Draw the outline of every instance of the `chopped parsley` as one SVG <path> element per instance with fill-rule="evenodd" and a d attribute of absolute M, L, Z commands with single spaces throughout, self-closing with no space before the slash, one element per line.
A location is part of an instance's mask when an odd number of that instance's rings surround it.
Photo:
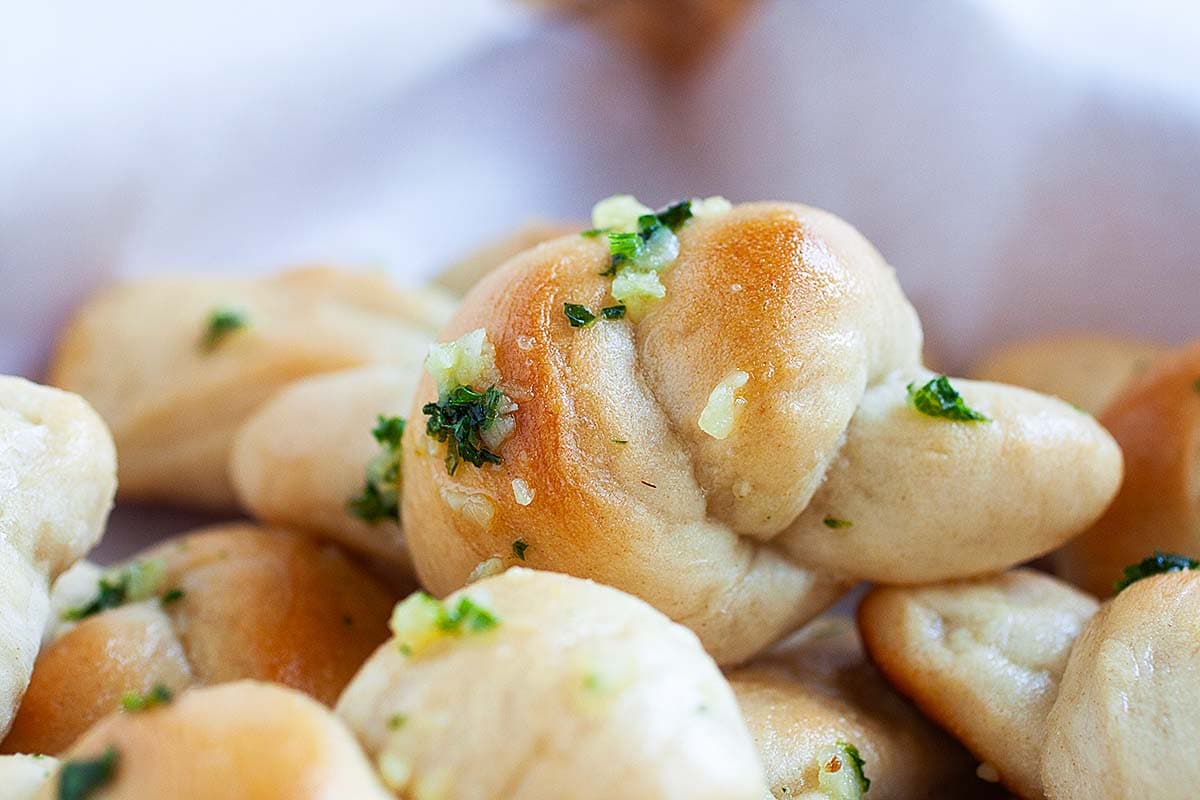
<path fill-rule="evenodd" d="M 470 597 L 462 596 L 454 609 L 446 609 L 443 604 L 442 613 L 439 617 L 437 624 L 442 631 L 456 634 L 461 632 L 476 633 L 494 629 L 498 624 L 497 618 L 489 611 L 475 602 Z"/>
<path fill-rule="evenodd" d="M 657 222 L 675 231 L 692 217 L 692 202 L 688 200 L 683 200 L 670 205 L 655 214 Z"/>
<path fill-rule="evenodd" d="M 467 596 L 461 596 L 455 606 L 451 607 L 419 590 L 397 605 L 392 614 L 390 625 L 400 652 L 407 656 L 415 655 L 435 642 L 447 637 L 458 637 L 490 631 L 500 624 L 499 619 L 490 611 Z"/>
<path fill-rule="evenodd" d="M 840 519 L 829 516 L 826 516 L 823 521 L 823 524 L 830 529 L 844 529 L 852 527 L 853 523 L 848 520 Z"/>
<path fill-rule="evenodd" d="M 611 441 L 613 444 L 624 445 L 628 444 L 628 440 L 612 439 Z"/>
<path fill-rule="evenodd" d="M 838 741 L 837 744 L 845 754 L 850 762 L 851 769 L 858 781 L 864 795 L 869 789 L 871 781 L 864 773 L 865 761 L 861 756 L 857 748 L 852 744 L 847 743 L 843 741 Z"/>
<path fill-rule="evenodd" d="M 515 556 L 522 561 L 526 560 L 526 552 L 529 546 L 522 538 L 519 538 L 512 543 L 512 550 Z"/>
<path fill-rule="evenodd" d="M 158 706 L 170 703 L 173 698 L 173 693 L 165 684 L 157 683 L 148 693 L 127 692 L 122 696 L 121 703 L 123 710 L 127 712 L 135 712 L 148 710 Z"/>
<path fill-rule="evenodd" d="M 1156 550 L 1153 556 L 1148 557 L 1137 563 L 1124 568 L 1122 578 L 1115 583 L 1114 589 L 1118 593 L 1137 581 L 1153 575 L 1179 571 L 1200 569 L 1200 561 L 1176 554 L 1166 553 Z"/>
<path fill-rule="evenodd" d="M 564 314 L 573 328 L 588 328 L 594 324 L 598 317 L 585 306 L 572 303 L 564 303 Z M 599 316 L 606 320 L 615 320 L 625 318 L 627 309 L 625 305 L 615 305 L 601 308 Z"/>
<path fill-rule="evenodd" d="M 383 519 L 398 519 L 399 509 L 399 494 L 397 485 L 401 474 L 402 440 L 406 423 L 403 417 L 388 417 L 380 415 L 371 433 L 380 446 L 380 451 L 367 463 L 364 489 L 360 494 L 347 502 L 347 509 L 351 514 L 373 525 Z"/>
<path fill-rule="evenodd" d="M 596 317 L 583 305 L 571 303 L 564 303 L 564 313 L 568 320 L 571 327 L 578 328 L 587 328 L 594 324 Z"/>
<path fill-rule="evenodd" d="M 144 561 L 134 561 L 116 573 L 106 574 L 99 579 L 97 595 L 86 605 L 70 609 L 64 612 L 63 619 L 69 621 L 78 621 L 129 602 L 137 602 L 153 596 L 159 589 L 165 576 L 165 563 L 158 559 Z"/>
<path fill-rule="evenodd" d="M 406 724 L 408 719 L 407 715 L 401 713 L 397 713 L 390 716 L 387 721 L 387 728 L 391 731 L 398 731 Z"/>
<path fill-rule="evenodd" d="M 609 232 L 609 228 L 593 228 L 582 231 L 580 235 L 586 238 L 596 238 Z"/>
<path fill-rule="evenodd" d="M 505 395 L 493 385 L 483 392 L 477 392 L 466 386 L 460 386 L 450 391 L 444 399 L 424 405 L 421 412 L 427 416 L 426 431 L 431 438 L 448 444 L 445 462 L 448 473 L 453 476 L 462 460 L 481 468 L 486 463 L 500 464 L 501 457 L 484 447 L 481 434 L 495 424 Z"/>
<path fill-rule="evenodd" d="M 673 233 L 691 217 L 691 201 L 685 200 L 671 205 L 657 212 L 642 215 L 637 218 L 637 231 L 623 231 L 607 233 L 611 259 L 609 268 L 602 275 L 614 277 L 623 266 L 630 266 L 641 269 L 659 270 L 669 265 L 678 254 L 678 242 Z"/>
<path fill-rule="evenodd" d="M 161 605 L 165 606 L 179 601 L 185 596 L 185 592 L 177 587 L 169 590 L 163 595 L 160 601 Z"/>
<path fill-rule="evenodd" d="M 1197 378 L 1192 385 L 1194 390 L 1200 394 L 1200 378 Z"/>
<path fill-rule="evenodd" d="M 907 386 L 908 403 L 925 416 L 965 422 L 991 421 L 987 416 L 967 406 L 961 396 L 951 385 L 948 378 L 942 375 L 917 388 L 915 382 Z"/>
<path fill-rule="evenodd" d="M 66 762 L 59 773 L 59 781 L 58 800 L 86 800 L 94 795 L 96 791 L 109 783 L 115 774 L 119 758 L 115 748 L 109 747 L 103 754 L 94 759 L 79 759 Z"/>
<path fill-rule="evenodd" d="M 211 311 L 207 319 L 203 335 L 201 339 L 201 349 L 207 352 L 213 351 L 231 334 L 247 326 L 248 322 L 244 312 L 228 307 L 220 307 Z"/>
<path fill-rule="evenodd" d="M 609 320 L 621 319 L 625 317 L 626 313 L 626 306 L 622 305 L 618 305 L 601 308 L 601 315 L 604 319 Z"/>

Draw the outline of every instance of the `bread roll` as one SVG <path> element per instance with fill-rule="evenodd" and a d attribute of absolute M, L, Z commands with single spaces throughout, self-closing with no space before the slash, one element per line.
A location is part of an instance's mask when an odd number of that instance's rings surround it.
<path fill-rule="evenodd" d="M 120 497 L 145 501 L 164 502 L 214 510 L 231 510 L 237 504 L 226 472 L 233 435 L 245 418 L 284 384 L 309 375 L 378 362 L 392 363 L 401 369 L 417 369 L 433 330 L 446 318 L 452 302 L 433 290 L 400 292 L 378 275 L 312 268 L 265 278 L 155 277 L 116 285 L 96 295 L 80 309 L 61 339 L 51 365 L 51 382 L 87 397 L 111 427 L 120 455 Z"/>
<path fill-rule="evenodd" d="M 1121 474 L 1120 451 L 1095 420 L 1064 403 L 1012 387 L 956 381 L 966 401 L 991 419 L 971 422 L 925 416 L 909 403 L 906 385 L 922 388 L 933 376 L 920 369 L 921 330 L 915 314 L 879 253 L 847 223 L 818 209 L 779 203 L 745 204 L 722 213 L 704 200 L 706 211 L 677 227 L 678 256 L 657 274 L 663 298 L 629 305 L 626 316 L 574 328 L 564 312 L 568 302 L 595 311 L 613 305 L 610 245 L 601 237 L 568 236 L 526 252 L 483 279 L 438 338 L 469 343 L 489 358 L 472 389 L 481 393 L 493 382 L 506 398 L 502 418 L 513 430 L 495 449 L 500 463 L 462 464 L 449 474 L 446 444 L 426 435 L 424 405 L 447 402 L 446 389 L 424 374 L 413 402 L 404 450 L 403 516 L 419 576 L 437 596 L 463 586 L 478 564 L 493 558 L 595 579 L 638 596 L 695 631 L 720 664 L 742 662 L 817 614 L 856 580 L 915 583 L 999 570 L 1048 551 L 1093 523 L 1115 493 Z"/>
<path fill-rule="evenodd" d="M 1097 607 L 1095 600 L 1050 576 L 1020 568 L 999 576 L 926 587 L 880 587 L 867 594 L 859 608 L 859 618 L 866 649 L 892 684 L 967 746 L 981 761 L 994 767 L 1004 784 L 1025 798 L 1041 798 L 1040 763 L 1046 737 L 1046 717 L 1055 701 L 1072 644 Z"/>
<path fill-rule="evenodd" d="M 686 797 L 696 800 L 762 800 L 765 791 L 761 770 L 730 688 L 693 635 L 636 599 L 607 587 L 562 575 L 517 568 L 479 582 L 447 599 L 444 606 L 423 595 L 399 605 L 393 624 L 397 637 L 376 651 L 347 688 L 336 706 L 398 797 L 486 800 L 597 800 L 624 797 L 651 800 Z"/>
<path fill-rule="evenodd" d="M 9 376 L 0 376 L 0 639 L 0 737 L 6 732 L 28 683 L 50 613 L 49 583 L 79 559 L 100 539 L 114 497 L 116 465 L 113 441 L 99 416 L 78 396 Z"/>
<path fill-rule="evenodd" d="M 387 637 L 386 622 L 393 596 L 370 575 L 331 546 L 322 546 L 292 532 L 232 524 L 186 534 L 143 552 L 134 562 L 156 577 L 142 592 L 130 592 L 127 602 L 67 624 L 39 658 L 28 690 L 12 729 L 0 747 L 5 752 L 60 753 L 95 721 L 119 707 L 126 692 L 149 693 L 158 684 L 177 692 L 191 685 L 220 683 L 246 678 L 280 682 L 331 705 L 366 657 Z"/>
<path fill-rule="evenodd" d="M 766 771 L 768 786 L 774 798 L 797 798 L 809 791 L 824 799 L 819 780 L 833 756 L 852 745 L 864 760 L 863 773 L 870 780 L 868 800 L 928 800 L 965 796 L 979 784 L 974 775 L 975 761 L 955 742 L 927 721 L 889 686 L 876 669 L 866 661 L 852 619 L 834 616 L 819 618 L 799 634 L 748 665 L 727 674 Z"/>
<path fill-rule="evenodd" d="M 1094 617 L 1074 645 L 1055 704 L 1049 714 L 1042 777 L 1048 796 L 1056 800 L 1122 800 L 1133 797 L 1178 800 L 1195 798 L 1200 780 L 1200 763 L 1195 756 L 1200 733 L 1200 573 L 1189 571 L 1148 577 L 1126 588 Z"/>
<path fill-rule="evenodd" d="M 416 369 L 404 371 L 389 365 L 377 365 L 303 379 L 289 385 L 251 414 L 235 437 L 229 473 L 242 507 L 264 522 L 312 532 L 368 556 L 394 574 L 411 576 L 412 568 L 397 512 L 366 516 L 351 509 L 351 500 L 363 493 L 369 465 L 381 450 L 372 433 L 378 418 L 407 415 L 418 375 Z"/>
<path fill-rule="evenodd" d="M 1093 334 L 1070 334 L 1027 339 L 998 348 L 984 355 L 971 372 L 973 378 L 1016 385 L 1061 398 L 1094 415 L 1100 414 L 1128 381 L 1147 368 L 1156 357 L 1166 350 L 1160 345 L 1138 340 Z"/>
<path fill-rule="evenodd" d="M 40 800 L 57 799 L 64 773 L 74 763 L 98 760 L 111 753 L 111 768 L 105 777 L 92 780 L 97 800 L 277 800 L 330 800 L 334 798 L 385 800 L 389 797 L 343 724 L 323 706 L 298 692 L 271 684 L 242 681 L 213 687 L 192 689 L 164 705 L 134 713 L 114 713 L 97 722 L 63 757 L 63 766 L 35 795 Z"/>
<path fill-rule="evenodd" d="M 1137 797 L 1173 800 L 1194 797 L 1200 771 L 1193 753 L 1200 726 L 1200 573 L 1193 570 L 1142 576 L 1097 610 L 1094 601 L 1069 585 L 1046 575 L 1021 570 L 988 579 L 920 588 L 880 588 L 869 594 L 860 608 L 860 621 L 868 650 L 894 684 L 995 769 L 1006 784 L 1023 797 L 1056 800 L 1120 800 Z"/>
<path fill-rule="evenodd" d="M 1055 567 L 1063 577 L 1102 597 L 1111 594 L 1123 567 L 1156 550 L 1200 558 L 1200 340 L 1161 357 L 1133 381 L 1112 401 L 1100 419 L 1121 445 L 1127 465 L 1125 480 L 1118 495 L 1103 517 L 1093 527 L 1054 556 Z"/>

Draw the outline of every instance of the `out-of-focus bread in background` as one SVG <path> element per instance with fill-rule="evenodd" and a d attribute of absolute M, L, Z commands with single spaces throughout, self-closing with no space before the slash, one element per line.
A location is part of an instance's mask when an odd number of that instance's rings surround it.
<path fill-rule="evenodd" d="M 286 383 L 309 375 L 379 362 L 410 371 L 419 370 L 429 341 L 453 308 L 452 300 L 436 289 L 400 290 L 382 275 L 327 268 L 307 268 L 265 278 L 157 277 L 113 285 L 85 301 L 61 337 L 48 374 L 52 383 L 79 393 L 92 403 L 111 428 L 117 445 L 120 498 L 223 511 L 236 509 L 236 498 L 226 472 L 234 433 L 249 414 Z M 223 316 L 225 327 L 213 326 Z"/>
<path fill-rule="evenodd" d="M 433 283 L 442 287 L 459 297 L 465 295 L 480 279 L 513 256 L 542 243 L 556 238 L 585 230 L 588 226 L 583 223 L 534 218 L 509 233 L 481 245 L 445 268 L 433 278 Z"/>
<path fill-rule="evenodd" d="M 1200 339 L 1187 346 L 1164 354 L 1128 383 L 1098 418 L 1113 434 L 1124 452 L 1126 466 L 1124 482 L 1116 498 L 1096 524 L 1054 555 L 1054 566 L 1062 576 L 1101 597 L 1111 594 L 1125 567 L 1158 550 L 1200 559 Z"/>
<path fill-rule="evenodd" d="M 1059 397 L 1094 415 L 1098 415 L 1131 378 L 1147 368 L 1153 360 L 1165 350 L 1164 346 L 1147 341 L 1098 334 L 1080 333 L 1032 338 L 1011 343 L 989 351 L 974 365 L 970 375 L 978 379 L 1014 384 Z"/>
<path fill-rule="evenodd" d="M 723 37 L 758 4 L 758 0 L 524 0 L 531 6 L 578 16 L 613 37 L 634 47 L 644 57 L 661 67 L 669 69 L 685 69 L 702 60 L 716 49 Z"/>

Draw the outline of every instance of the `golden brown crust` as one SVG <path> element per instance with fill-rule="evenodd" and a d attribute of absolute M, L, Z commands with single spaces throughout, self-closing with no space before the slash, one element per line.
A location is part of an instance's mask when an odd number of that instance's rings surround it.
<path fill-rule="evenodd" d="M 972 370 L 971 377 L 1020 386 L 1061 398 L 1092 414 L 1100 414 L 1129 381 L 1149 366 L 1165 349 L 1162 345 L 1144 341 L 1094 334 L 1067 334 L 1035 338 L 1011 343 L 985 354 Z"/>
<path fill-rule="evenodd" d="M 334 798 L 385 800 L 391 796 L 383 789 L 348 731 L 328 710 L 301 694 L 278 686 L 244 681 L 220 686 L 189 690 L 170 704 L 139 713 L 114 713 L 95 724 L 64 756 L 64 760 L 97 758 L 109 748 L 116 750 L 117 760 L 113 778 L 96 796 L 111 800 L 280 800 L 327 800 Z M 57 798 L 58 776 L 45 783 L 37 797 L 43 800 Z"/>
<path fill-rule="evenodd" d="M 386 620 L 394 598 L 377 580 L 336 550 L 290 531 L 233 524 L 198 531 L 164 543 L 139 555 L 142 560 L 161 559 L 167 569 L 161 590 L 182 589 L 183 597 L 164 606 L 156 599 L 103 612 L 66 631 L 44 652 L 15 724 L 13 738 L 2 743 L 4 751 L 59 752 L 96 720 L 117 707 L 125 691 L 146 691 L 159 681 L 172 688 L 250 678 L 283 683 L 331 705 L 362 662 L 387 635 Z"/>
<path fill-rule="evenodd" d="M 1102 597 L 1110 594 L 1124 567 L 1160 550 L 1200 558 L 1200 386 L 1200 341 L 1161 357 L 1123 390 L 1099 419 L 1121 444 L 1127 465 L 1122 489 L 1103 517 L 1088 531 L 1067 545 L 1055 558 L 1055 566 L 1065 578 Z"/>
<path fill-rule="evenodd" d="M 977 427 L 924 417 L 906 405 L 904 383 L 933 377 L 918 368 L 921 334 L 915 314 L 879 253 L 847 223 L 819 209 L 780 203 L 755 203 L 691 220 L 679 230 L 679 256 L 661 276 L 667 293 L 642 316 L 573 329 L 563 314 L 564 302 L 596 309 L 612 303 L 606 242 L 572 235 L 520 255 L 479 283 L 438 338 L 445 342 L 482 327 L 494 347 L 501 387 L 516 404 L 514 431 L 501 447 L 502 464 L 479 469 L 465 464 L 451 477 L 442 462 L 445 446 L 431 441 L 418 423 L 405 436 L 403 516 L 422 583 L 441 596 L 463 585 L 478 564 L 493 557 L 513 563 L 512 541 L 523 537 L 529 565 L 591 578 L 635 594 L 695 631 L 721 664 L 744 660 L 814 616 L 854 581 L 867 577 L 913 582 L 1000 569 L 1048 550 L 1092 522 L 1117 489 L 1120 451 L 1095 421 L 1063 403 L 1012 388 L 982 383 L 969 388 L 997 420 Z M 732 432 L 716 439 L 697 424 L 714 386 L 738 370 L 748 375 Z M 810 506 L 831 493 L 863 508 L 854 548 Z M 422 420 L 421 407 L 438 396 L 433 379 L 423 374 L 409 419 Z M 519 478 L 535 491 L 531 504 L 518 503 L 511 486 Z M 972 556 L 963 566 L 925 555 L 953 553 L 955 545 Z M 889 415 L 904 415 L 903 435 L 883 437 Z M 846 448 L 875 471 L 838 466 Z M 906 526 L 898 549 L 893 534 L 896 519 Z M 1086 459 L 1088 470 L 1059 468 Z M 913 464 L 935 464 L 924 473 Z M 888 483 L 860 480 L 869 474 Z"/>
<path fill-rule="evenodd" d="M 974 761 L 960 746 L 922 717 L 912 706 L 896 694 L 873 666 L 866 662 L 852 620 L 834 616 L 817 619 L 804 632 L 728 676 L 765 767 L 769 789 L 775 798 L 791 798 L 816 788 L 817 761 L 824 751 L 842 741 L 854 745 L 865 760 L 864 773 L 872 782 L 869 797 L 873 800 L 922 800 L 967 795 L 967 789 L 979 787 L 974 775 Z"/>
<path fill-rule="evenodd" d="M 165 613 L 153 601 L 124 607 L 87 619 L 45 648 L 39 656 L 30 685 L 9 733 L 0 745 L 4 753 L 60 753 L 67 749 L 84 730 L 96 721 L 118 709 L 125 692 L 147 693 L 159 683 L 178 693 L 194 682 L 189 663 Z"/>
<path fill-rule="evenodd" d="M 233 435 L 245 417 L 286 383 L 313 374 L 379 362 L 417 369 L 432 331 L 445 319 L 452 302 L 435 291 L 398 291 L 384 276 L 312 267 L 265 278 L 162 277 L 117 284 L 95 295 L 79 310 L 62 335 L 50 366 L 50 381 L 87 397 L 111 428 L 119 450 L 119 490 L 122 497 L 220 510 L 237 507 L 226 472 Z M 201 345 L 210 313 L 225 306 L 242 312 L 247 324 L 209 351 Z"/>
<path fill-rule="evenodd" d="M 877 587 L 864 598 L 857 615 L 866 649 L 892 685 L 968 747 L 980 760 L 994 766 L 1004 784 L 1025 798 L 1041 797 L 1040 765 L 1048 714 L 1055 701 L 1073 642 L 1097 607 L 1096 601 L 1053 577 L 1029 570 L 1020 569 L 988 578 L 922 587 Z"/>

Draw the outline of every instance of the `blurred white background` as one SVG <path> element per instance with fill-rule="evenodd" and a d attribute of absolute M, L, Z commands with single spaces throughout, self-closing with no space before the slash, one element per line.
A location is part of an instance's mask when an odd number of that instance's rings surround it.
<path fill-rule="evenodd" d="M 453 257 L 532 215 L 584 217 L 595 198 L 626 190 L 655 205 L 680 196 L 719 193 L 734 199 L 793 199 L 829 208 L 859 226 L 896 266 L 947 364 L 960 364 L 985 343 L 1030 332 L 1086 327 L 1178 340 L 1196 335 L 1200 316 L 1200 5 L 1162 0 L 778 0 L 767 2 L 690 74 L 672 78 L 587 26 L 544 18 L 499 0 L 211 2 L 0 0 L 0 370 L 36 375 L 56 328 L 80 297 L 112 276 L 168 269 L 261 270 L 316 260 L 384 267 L 416 281 Z"/>

